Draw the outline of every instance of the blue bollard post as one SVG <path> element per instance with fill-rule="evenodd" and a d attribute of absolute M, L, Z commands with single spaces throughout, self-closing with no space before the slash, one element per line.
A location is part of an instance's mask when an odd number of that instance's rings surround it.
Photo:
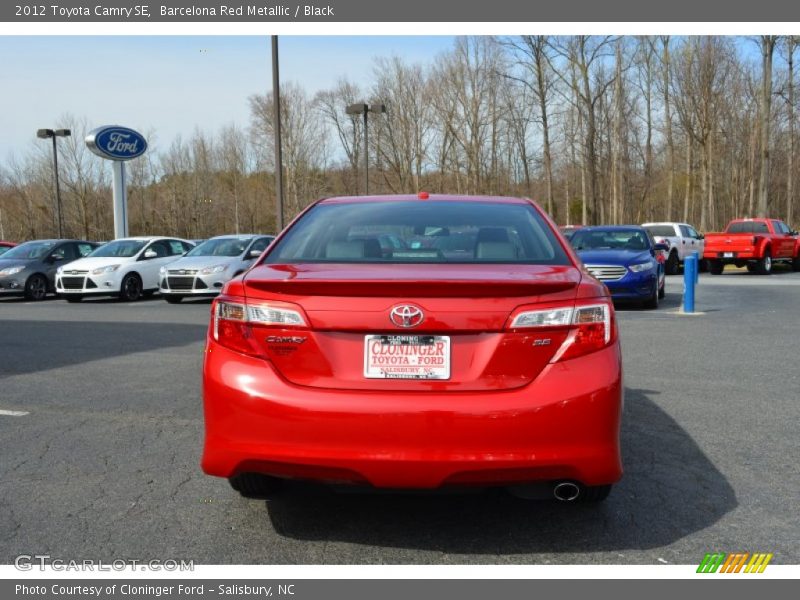
<path fill-rule="evenodd" d="M 683 313 L 694 313 L 695 303 L 695 287 L 697 279 L 698 263 L 697 255 L 694 253 L 684 258 L 684 286 L 683 309 Z"/>
<path fill-rule="evenodd" d="M 699 254 L 699 252 L 695 251 L 691 254 L 696 257 L 695 276 L 694 280 L 696 285 L 699 283 L 699 279 L 700 263 L 701 258 Z"/>

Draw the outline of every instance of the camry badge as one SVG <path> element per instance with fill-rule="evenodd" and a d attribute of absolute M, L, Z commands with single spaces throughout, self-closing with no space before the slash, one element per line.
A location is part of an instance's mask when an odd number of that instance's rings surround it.
<path fill-rule="evenodd" d="M 395 326 L 406 328 L 411 328 L 420 325 L 424 319 L 424 312 L 419 308 L 412 305 L 400 305 L 393 308 L 390 313 L 390 319 Z"/>

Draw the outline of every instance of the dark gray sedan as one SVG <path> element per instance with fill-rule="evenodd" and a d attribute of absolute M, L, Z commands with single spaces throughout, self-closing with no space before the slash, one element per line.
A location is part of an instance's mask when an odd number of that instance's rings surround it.
<path fill-rule="evenodd" d="M 100 245 L 94 242 L 76 240 L 51 239 L 30 241 L 19 245 L 0 255 L 0 297 L 10 295 L 24 296 L 27 300 L 43 300 L 48 293 L 55 293 L 55 274 L 58 267 L 88 255 Z"/>

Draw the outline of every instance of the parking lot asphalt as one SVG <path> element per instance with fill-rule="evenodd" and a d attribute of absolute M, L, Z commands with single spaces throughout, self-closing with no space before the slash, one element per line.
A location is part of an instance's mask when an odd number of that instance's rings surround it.
<path fill-rule="evenodd" d="M 199 469 L 202 435 L 200 368 L 209 302 L 169 305 L 157 298 L 130 304 L 94 299 L 75 305 L 54 299 L 39 303 L 0 298 L 0 563 L 11 563 L 18 554 L 46 554 L 59 559 L 192 559 L 201 564 L 401 563 L 405 564 L 698 563 L 707 550 L 774 552 L 773 564 L 800 563 L 800 521 L 797 517 L 800 471 L 797 466 L 797 424 L 800 420 L 797 350 L 800 337 L 800 273 L 783 272 L 764 277 L 738 272 L 716 277 L 703 274 L 697 294 L 697 316 L 679 315 L 682 278 L 668 277 L 667 298 L 656 312 L 621 306 L 618 313 L 624 357 L 626 401 L 622 433 L 625 475 L 604 504 L 595 507 L 516 499 L 499 490 L 462 494 L 346 494 L 299 483 L 271 502 L 243 500 L 223 480 L 205 476 Z"/>

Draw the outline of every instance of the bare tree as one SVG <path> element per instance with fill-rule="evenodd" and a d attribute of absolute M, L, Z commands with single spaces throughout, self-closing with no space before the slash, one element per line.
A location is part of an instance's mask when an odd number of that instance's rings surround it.
<path fill-rule="evenodd" d="M 759 109 L 759 117 L 761 133 L 760 146 L 760 163 L 758 203 L 757 216 L 766 218 L 768 211 L 770 152 L 770 144 L 772 93 L 772 68 L 774 51 L 778 36 L 765 35 L 760 37 L 760 44 L 762 60 L 762 82 Z"/>

